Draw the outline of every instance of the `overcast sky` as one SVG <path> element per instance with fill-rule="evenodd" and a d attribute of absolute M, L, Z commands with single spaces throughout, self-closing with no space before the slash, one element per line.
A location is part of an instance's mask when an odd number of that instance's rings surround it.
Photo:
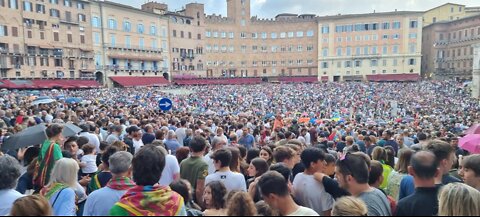
<path fill-rule="evenodd" d="M 427 10 L 448 2 L 463 4 L 467 5 L 467 7 L 480 6 L 480 1 L 476 0 L 464 0 L 460 1 L 446 0 L 251 0 L 252 8 L 252 16 L 257 16 L 261 18 L 272 18 L 281 13 L 314 14 L 321 16 L 327 15 L 365 13 L 370 13 L 374 11 L 381 12 L 393 11 L 396 9 L 401 10 L 422 11 Z M 212 13 L 226 15 L 226 0 L 156 0 L 162 2 L 169 4 L 169 10 L 173 11 L 181 9 L 183 5 L 193 2 L 204 3 L 208 15 Z M 143 3 L 147 2 L 147 0 L 109 0 L 116 2 L 133 6 L 138 7 Z"/>

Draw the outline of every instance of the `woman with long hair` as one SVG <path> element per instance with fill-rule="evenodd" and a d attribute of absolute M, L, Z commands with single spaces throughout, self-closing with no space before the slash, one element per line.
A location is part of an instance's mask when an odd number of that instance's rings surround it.
<path fill-rule="evenodd" d="M 250 195 L 254 200 L 256 202 L 260 201 L 262 199 L 260 193 L 257 188 L 257 183 L 259 178 L 269 170 L 269 166 L 267 162 L 262 158 L 255 158 L 251 163 L 248 169 L 249 176 L 253 178 L 248 180 L 247 184 L 249 187 L 248 192 Z"/>
<path fill-rule="evenodd" d="M 273 152 L 271 148 L 267 146 L 265 146 L 260 149 L 260 157 L 264 159 L 268 164 L 269 166 L 272 165 L 273 161 Z"/>
<path fill-rule="evenodd" d="M 38 158 L 38 167 L 35 172 L 34 177 L 34 184 L 36 191 L 42 188 L 49 182 L 51 173 L 55 163 L 63 157 L 62 152 L 60 145 L 63 142 L 64 138 L 62 134 L 63 130 L 63 126 L 56 124 L 54 124 L 49 126 L 46 130 L 46 134 L 48 138 L 41 146 L 40 154 Z"/>
<path fill-rule="evenodd" d="M 399 151 L 400 157 L 398 162 L 395 166 L 395 168 L 392 172 L 388 178 L 388 182 L 386 190 L 387 195 L 391 196 L 393 198 L 398 201 L 399 199 L 400 184 L 403 178 L 408 175 L 408 168 L 410 165 L 410 160 L 414 153 L 415 152 L 410 149 L 402 149 Z"/>
<path fill-rule="evenodd" d="M 384 148 L 380 147 L 375 147 L 372 153 L 372 160 L 374 160 L 378 161 L 382 164 L 383 170 L 383 175 L 384 179 L 379 188 L 383 190 L 386 189 L 389 180 L 388 179 L 388 178 L 393 170 L 393 168 L 387 164 L 386 164 L 388 156 L 387 152 Z"/>
<path fill-rule="evenodd" d="M 204 192 L 203 199 L 204 204 L 206 208 L 204 212 L 205 217 L 206 216 L 224 216 L 227 214 L 226 205 L 226 199 L 227 190 L 224 184 L 218 181 L 214 181 L 206 185 Z"/>
<path fill-rule="evenodd" d="M 480 216 L 480 192 L 477 190 L 465 184 L 461 183 L 455 183 L 446 185 L 442 188 L 439 194 L 439 216 Z"/>
<path fill-rule="evenodd" d="M 77 211 L 76 202 L 76 198 L 75 189 L 77 185 L 77 180 L 79 168 L 78 164 L 74 159 L 63 158 L 58 160 L 53 168 L 51 177 L 48 185 L 43 188 L 40 193 L 43 196 L 48 200 L 53 209 L 55 216 L 75 216 Z"/>

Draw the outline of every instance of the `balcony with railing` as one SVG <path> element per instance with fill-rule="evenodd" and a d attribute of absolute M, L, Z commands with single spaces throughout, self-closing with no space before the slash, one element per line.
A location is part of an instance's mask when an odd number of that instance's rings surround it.
<path fill-rule="evenodd" d="M 164 59 L 161 55 L 162 50 L 161 49 L 151 48 L 133 48 L 135 47 L 127 48 L 122 48 L 117 47 L 113 48 L 110 48 L 108 51 L 107 56 L 111 58 L 120 59 L 142 60 L 147 61 L 161 61 Z"/>
<path fill-rule="evenodd" d="M 163 52 L 163 49 L 154 47 L 140 46 L 136 46 L 120 44 L 111 44 L 107 43 L 103 45 L 110 50 L 117 50 L 126 51 L 137 52 L 154 53 L 159 54 Z"/>
<path fill-rule="evenodd" d="M 111 71 L 123 71 L 142 72 L 159 72 L 163 70 L 165 69 L 157 66 L 150 66 L 140 65 L 136 66 L 132 65 L 128 65 L 122 66 L 118 65 L 114 64 L 116 65 L 108 65 L 107 68 Z"/>

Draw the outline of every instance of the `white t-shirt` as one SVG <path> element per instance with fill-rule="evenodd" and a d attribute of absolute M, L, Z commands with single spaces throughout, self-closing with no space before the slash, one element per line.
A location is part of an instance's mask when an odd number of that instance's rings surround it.
<path fill-rule="evenodd" d="M 175 181 L 174 179 L 176 175 L 179 176 L 180 171 L 180 167 L 177 160 L 175 156 L 169 155 L 167 155 L 166 158 L 166 164 L 161 176 L 159 183 L 162 186 L 168 186 Z"/>
<path fill-rule="evenodd" d="M 135 153 L 137 153 L 144 145 L 142 140 L 141 139 L 137 141 L 138 140 L 132 139 L 134 148 L 135 149 Z"/>
<path fill-rule="evenodd" d="M 247 192 L 245 179 L 243 175 L 239 173 L 235 173 L 230 171 L 226 172 L 217 172 L 206 177 L 205 182 L 206 185 L 211 182 L 215 181 L 219 181 L 223 183 L 225 186 L 227 190 L 227 194 L 231 191 L 236 190 L 240 191 Z"/>
<path fill-rule="evenodd" d="M 325 191 L 325 188 L 322 183 L 315 180 L 314 175 L 307 175 L 303 173 L 299 173 L 295 178 L 293 184 L 294 191 L 295 193 L 295 197 L 301 205 L 312 208 L 315 212 L 319 213 L 323 213 L 324 211 L 331 210 L 334 204 L 334 200 L 332 196 Z"/>
<path fill-rule="evenodd" d="M 81 158 L 81 162 L 86 164 L 86 166 L 82 168 L 82 172 L 88 174 L 94 173 L 97 172 L 98 169 L 96 163 L 96 155 L 85 155 Z"/>
<path fill-rule="evenodd" d="M 100 152 L 100 141 L 98 137 L 94 134 L 86 132 L 84 132 L 79 134 L 80 137 L 85 137 L 89 139 L 89 143 L 90 143 L 95 146 L 97 154 L 98 153 Z"/>
<path fill-rule="evenodd" d="M 176 131 L 177 140 L 180 144 L 182 147 L 184 144 L 184 140 L 186 137 L 186 128 L 178 128 Z"/>
<path fill-rule="evenodd" d="M 298 209 L 294 212 L 287 215 L 288 216 L 319 216 L 319 214 L 313 210 L 305 207 L 299 206 L 299 209 Z"/>
<path fill-rule="evenodd" d="M 208 174 L 210 175 L 215 173 L 216 171 L 215 164 L 214 166 L 214 161 L 210 156 L 214 153 L 210 152 L 205 156 L 204 157 L 204 161 L 207 163 L 208 167 Z"/>

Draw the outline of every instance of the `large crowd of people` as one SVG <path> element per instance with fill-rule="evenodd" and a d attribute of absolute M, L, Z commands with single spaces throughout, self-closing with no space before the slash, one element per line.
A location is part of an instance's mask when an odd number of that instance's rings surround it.
<path fill-rule="evenodd" d="M 0 151 L 0 215 L 77 216 L 119 215 L 192 216 L 234 216 L 238 215 L 291 216 L 376 216 L 459 215 L 480 216 L 480 153 L 471 153 L 459 147 L 459 140 L 467 129 L 480 121 L 480 101 L 469 97 L 469 90 L 462 83 L 423 81 L 412 83 L 333 83 L 311 84 L 270 84 L 239 86 L 178 86 L 82 90 L 0 91 L 0 100 Z M 5 148 L 10 138 L 41 124 L 46 124 L 46 140 L 16 148 Z M 158 103 L 161 98 L 170 98 L 174 104 L 171 111 L 161 111 Z M 78 126 L 82 132 L 65 138 L 66 124 Z"/>

